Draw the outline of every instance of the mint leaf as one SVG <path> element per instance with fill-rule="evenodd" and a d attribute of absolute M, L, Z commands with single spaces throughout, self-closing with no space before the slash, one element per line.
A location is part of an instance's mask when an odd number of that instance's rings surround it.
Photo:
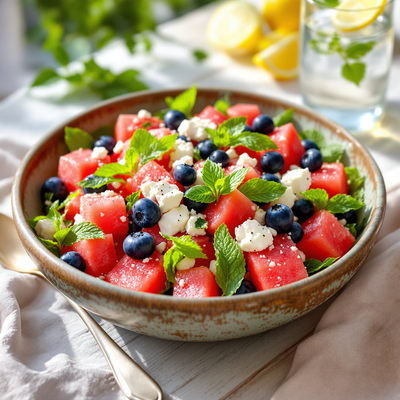
<path fill-rule="evenodd" d="M 323 263 L 321 261 L 314 259 L 309 259 L 304 262 L 304 264 L 307 270 L 307 273 L 310 275 L 314 274 L 332 265 L 338 258 L 326 258 Z"/>
<path fill-rule="evenodd" d="M 349 189 L 349 194 L 353 197 L 358 201 L 362 203 L 364 202 L 364 182 L 365 178 L 360 176 L 358 169 L 355 167 L 345 167 L 345 171 L 348 179 Z"/>
<path fill-rule="evenodd" d="M 349 45 L 345 51 L 346 52 L 346 56 L 351 59 L 357 59 L 357 60 L 365 55 L 370 51 L 372 50 L 376 43 L 372 41 L 371 42 L 363 43 L 357 42 L 353 42 Z"/>
<path fill-rule="evenodd" d="M 230 147 L 236 147 L 241 145 L 255 151 L 278 149 L 280 148 L 266 135 L 258 133 L 245 131 L 231 138 Z"/>
<path fill-rule="evenodd" d="M 150 145 L 145 151 L 140 153 L 139 167 L 143 166 L 144 164 L 161 156 L 173 148 L 176 141 L 178 134 L 166 136 L 158 140 Z"/>
<path fill-rule="evenodd" d="M 186 257 L 191 259 L 195 259 L 199 258 L 206 259 L 207 257 L 203 252 L 200 246 L 192 240 L 191 236 L 187 235 L 179 237 L 165 235 L 165 234 L 161 233 L 161 236 L 168 240 L 171 240 L 176 248 Z"/>
<path fill-rule="evenodd" d="M 94 141 L 91 135 L 84 131 L 79 128 L 65 127 L 65 133 L 64 138 L 69 151 L 71 152 L 77 150 L 81 148 L 86 149 L 92 149 Z"/>
<path fill-rule="evenodd" d="M 106 164 L 98 168 L 94 174 L 95 176 L 102 177 L 112 177 L 116 175 L 128 175 L 133 176 L 133 175 L 131 171 L 126 165 L 122 165 L 118 163 L 109 163 L 111 164 Z"/>
<path fill-rule="evenodd" d="M 306 130 L 299 133 L 299 138 L 300 136 L 301 140 L 307 139 L 311 140 L 321 149 L 326 146 L 325 145 L 325 141 L 324 137 L 322 133 L 316 130 Z"/>
<path fill-rule="evenodd" d="M 275 200 L 281 197 L 286 191 L 286 187 L 276 182 L 269 181 L 259 178 L 253 178 L 242 185 L 239 189 L 239 191 L 252 201 L 257 202 L 267 203 Z"/>
<path fill-rule="evenodd" d="M 294 110 L 291 108 L 290 108 L 277 115 L 273 118 L 274 126 L 277 127 L 284 125 L 288 123 L 292 122 L 293 118 Z"/>
<path fill-rule="evenodd" d="M 157 141 L 156 137 L 154 136 L 149 132 L 145 129 L 137 129 L 131 138 L 130 143 L 130 148 L 135 150 L 136 152 L 140 154 L 145 153 L 150 146 Z"/>
<path fill-rule="evenodd" d="M 351 210 L 357 210 L 363 207 L 364 204 L 357 201 L 356 199 L 349 195 L 342 194 L 338 194 L 331 198 L 325 208 L 328 211 L 334 214 L 339 213 L 345 213 Z"/>
<path fill-rule="evenodd" d="M 170 109 L 181 111 L 187 118 L 191 118 L 191 112 L 193 108 L 196 101 L 197 93 L 197 89 L 195 84 L 191 88 L 178 95 L 175 99 L 171 97 L 164 98 Z"/>
<path fill-rule="evenodd" d="M 229 194 L 235 190 L 242 182 L 250 168 L 241 168 L 233 172 L 224 178 L 222 184 L 220 192 L 223 196 Z"/>
<path fill-rule="evenodd" d="M 364 227 L 367 220 L 366 216 L 362 221 L 358 223 L 348 224 L 347 223 L 346 228 L 348 228 L 351 234 L 355 237 L 357 237 L 362 231 Z"/>
<path fill-rule="evenodd" d="M 237 291 L 244 277 L 246 270 L 246 266 L 243 254 L 242 253 L 237 244 L 230 234 L 227 227 L 224 222 L 216 230 L 214 238 L 214 246 L 216 253 L 216 281 L 225 296 L 231 296 Z"/>
<path fill-rule="evenodd" d="M 61 227 L 63 222 L 63 216 L 58 212 L 57 208 L 58 204 L 58 199 L 57 201 L 53 203 L 49 210 L 47 217 L 48 219 L 52 220 L 55 226 L 57 232 L 58 231 L 62 228 Z M 54 204 L 54 208 L 53 206 Z"/>
<path fill-rule="evenodd" d="M 67 228 L 70 230 L 64 241 L 64 246 L 70 246 L 75 243 L 81 240 L 88 239 L 104 239 L 105 237 L 104 233 L 98 226 L 91 222 L 85 221 L 74 225 L 70 228 Z"/>
<path fill-rule="evenodd" d="M 214 108 L 226 116 L 228 116 L 227 113 L 227 109 L 231 106 L 231 102 L 228 94 L 224 94 L 226 95 L 222 98 L 216 101 L 215 105 L 214 103 Z"/>
<path fill-rule="evenodd" d="M 70 231 L 71 228 L 66 228 L 61 230 L 60 230 L 54 234 L 54 238 L 57 240 L 59 249 L 60 249 L 60 252 L 64 246 L 64 243 L 67 236 L 69 235 Z"/>
<path fill-rule="evenodd" d="M 34 81 L 31 85 L 31 87 L 33 87 L 52 83 L 56 81 L 57 80 L 61 79 L 57 72 L 50 68 L 43 68 L 36 77 Z"/>
<path fill-rule="evenodd" d="M 119 182 L 125 184 L 126 182 L 125 180 L 121 178 L 107 177 L 96 176 L 90 179 L 84 180 L 83 180 L 77 183 L 78 186 L 85 188 L 99 188 L 103 186 L 103 185 L 107 185 L 114 182 Z"/>
<path fill-rule="evenodd" d="M 170 288 L 170 283 L 174 284 L 175 280 L 175 270 L 176 266 L 184 257 L 184 256 L 181 251 L 180 251 L 174 246 L 171 248 L 165 253 L 163 261 L 165 273 L 167 278 L 166 289 Z"/>
<path fill-rule="evenodd" d="M 145 128 L 151 127 L 152 125 L 150 121 L 146 121 L 143 125 L 142 123 L 142 127 Z"/>
<path fill-rule="evenodd" d="M 200 154 L 200 151 L 196 146 L 193 151 L 193 157 L 196 161 L 200 161 L 202 158 Z"/>
<path fill-rule="evenodd" d="M 359 62 L 351 64 L 347 63 L 342 67 L 342 76 L 348 80 L 354 83 L 358 86 L 361 81 L 364 77 L 366 68 L 366 64 Z"/>
<path fill-rule="evenodd" d="M 321 148 L 320 149 L 324 162 L 328 163 L 332 163 L 341 160 L 343 156 L 344 151 L 343 147 L 339 144 L 335 143 L 337 144 L 331 144 L 325 147 Z"/>
<path fill-rule="evenodd" d="M 125 157 L 125 164 L 127 168 L 131 171 L 135 171 L 136 172 L 138 168 L 137 165 L 138 160 L 140 155 L 138 151 L 137 150 L 133 148 L 129 148 L 126 152 Z"/>
<path fill-rule="evenodd" d="M 126 204 L 126 209 L 127 213 L 129 213 L 136 202 L 139 199 L 141 191 L 140 190 L 136 192 L 135 192 L 132 194 L 127 196 L 125 200 Z"/>
<path fill-rule="evenodd" d="M 209 128 L 205 128 L 205 131 L 209 134 L 211 139 L 215 145 L 219 148 L 224 147 L 228 147 L 230 142 L 230 138 L 228 129 L 226 128 L 220 128 L 219 126 L 218 130 L 216 130 Z"/>
<path fill-rule="evenodd" d="M 217 200 L 214 193 L 209 187 L 200 185 L 196 185 L 196 186 L 191 187 L 189 191 L 185 194 L 185 197 L 189 198 L 189 199 L 197 202 L 206 203 L 211 203 Z"/>
<path fill-rule="evenodd" d="M 57 242 L 55 242 L 51 240 L 47 240 L 37 236 L 38 240 L 51 252 L 56 256 L 59 257 L 61 257 L 61 253 L 58 247 Z"/>
<path fill-rule="evenodd" d="M 354 237 L 357 237 L 356 224 L 357 223 L 353 223 L 351 224 L 347 224 L 346 227 L 349 231 Z"/>
<path fill-rule="evenodd" d="M 223 169 L 209 159 L 207 159 L 203 167 L 202 172 L 202 178 L 204 182 L 210 189 L 214 190 L 215 186 L 215 184 L 219 179 L 223 179 L 225 176 Z"/>
<path fill-rule="evenodd" d="M 195 57 L 198 62 L 200 62 L 204 61 L 208 57 L 207 53 L 201 50 L 194 50 L 192 53 L 194 57 Z"/>
<path fill-rule="evenodd" d="M 240 134 L 244 131 L 247 119 L 247 117 L 234 117 L 222 122 L 219 126 L 218 129 L 227 129 L 230 136 L 236 136 Z"/>
<path fill-rule="evenodd" d="M 207 221 L 204 219 L 200 217 L 195 221 L 195 228 L 198 229 L 207 229 L 208 225 Z"/>
<path fill-rule="evenodd" d="M 314 203 L 319 211 L 322 209 L 325 209 L 328 203 L 329 197 L 327 192 L 323 189 L 311 189 L 309 190 L 304 192 L 300 192 L 300 194 L 304 196 L 306 198 Z"/>

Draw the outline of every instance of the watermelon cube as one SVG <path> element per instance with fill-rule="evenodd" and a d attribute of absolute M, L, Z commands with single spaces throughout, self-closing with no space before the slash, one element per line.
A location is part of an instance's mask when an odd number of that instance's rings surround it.
<path fill-rule="evenodd" d="M 86 263 L 86 268 L 85 272 L 94 277 L 104 276 L 115 267 L 118 261 L 117 255 L 115 250 L 113 236 L 110 234 L 106 234 L 104 239 L 85 239 L 74 243 L 71 247 L 72 250 L 77 252 L 82 255 Z"/>
<path fill-rule="evenodd" d="M 340 223 L 335 216 L 326 210 L 321 210 L 303 224 L 302 225 L 304 232 L 304 237 L 297 245 L 300 250 L 305 254 L 307 258 L 313 258 L 323 262 L 326 258 L 330 257 L 334 258 L 343 256 L 351 247 L 355 241 L 354 236 L 343 226 Z"/>
<path fill-rule="evenodd" d="M 97 170 L 99 166 L 110 163 L 110 156 L 108 155 L 102 160 L 91 157 L 93 151 L 89 149 L 80 149 L 67 154 L 60 157 L 58 168 L 58 175 L 66 184 L 70 193 L 80 188 L 76 184 L 87 176 L 94 173 Z"/>
<path fill-rule="evenodd" d="M 163 243 L 167 242 L 167 240 L 161 236 L 160 231 L 159 225 L 157 223 L 156 225 L 150 228 L 143 228 L 142 231 L 145 232 L 146 232 L 153 236 L 154 239 L 157 247 L 158 244 L 165 242 Z"/>
<path fill-rule="evenodd" d="M 348 194 L 348 181 L 343 164 L 339 162 L 333 163 L 324 163 L 319 170 L 311 173 L 311 189 L 318 188 L 325 189 L 327 192 L 330 198 L 338 194 Z"/>
<path fill-rule="evenodd" d="M 132 114 L 119 114 L 115 127 L 115 141 L 125 141 L 131 138 L 137 129 L 146 129 L 142 126 L 150 122 L 150 129 L 158 128 L 163 121 L 157 117 L 145 118 L 139 118 L 138 115 Z"/>
<path fill-rule="evenodd" d="M 137 291 L 157 294 L 166 289 L 166 276 L 163 264 L 163 256 L 155 251 L 152 256 L 144 260 L 136 260 L 125 255 L 111 271 L 106 275 L 106 281 L 115 285 Z"/>
<path fill-rule="evenodd" d="M 197 298 L 212 297 L 219 296 L 221 292 L 219 287 L 216 282 L 214 274 L 206 267 L 196 267 L 190 269 L 176 272 L 173 290 L 173 297 Z"/>
<path fill-rule="evenodd" d="M 84 221 L 89 221 L 100 227 L 104 233 L 113 235 L 116 242 L 123 241 L 126 237 L 128 233 L 128 221 L 124 198 L 121 196 L 112 192 L 104 192 L 106 193 L 92 194 L 81 196 L 80 213 Z"/>
<path fill-rule="evenodd" d="M 235 237 L 235 228 L 248 219 L 253 219 L 257 209 L 256 205 L 238 190 L 236 189 L 230 194 L 221 196 L 218 203 L 210 203 L 204 212 L 208 225 L 207 231 L 213 235 L 218 227 L 223 223 L 225 223 L 232 237 Z"/>
<path fill-rule="evenodd" d="M 210 120 L 216 124 L 217 126 L 221 124 L 223 121 L 227 120 L 227 117 L 212 106 L 208 104 L 198 116 L 202 119 L 206 119 Z"/>
<path fill-rule="evenodd" d="M 241 168 L 250 168 L 250 169 L 246 174 L 242 182 L 239 186 L 239 187 L 243 185 L 246 182 L 254 178 L 260 178 L 260 174 L 248 163 L 244 163 L 243 165 L 236 165 L 237 160 L 235 159 L 233 160 L 232 161 L 232 165 L 228 166 L 224 171 L 225 172 L 225 176 L 227 176 L 233 172 Z"/>
<path fill-rule="evenodd" d="M 256 117 L 261 114 L 259 107 L 257 104 L 256 104 L 237 103 L 239 104 L 234 105 L 230 107 L 226 110 L 227 113 L 230 118 L 241 116 L 246 116 L 247 118 L 247 123 L 251 126 L 254 119 Z"/>
<path fill-rule="evenodd" d="M 279 234 L 274 237 L 273 246 L 262 251 L 257 252 L 245 253 L 250 280 L 255 286 L 258 291 L 271 289 L 283 286 L 300 280 L 308 277 L 308 275 L 301 258 L 300 254 L 292 240 L 285 234 Z"/>

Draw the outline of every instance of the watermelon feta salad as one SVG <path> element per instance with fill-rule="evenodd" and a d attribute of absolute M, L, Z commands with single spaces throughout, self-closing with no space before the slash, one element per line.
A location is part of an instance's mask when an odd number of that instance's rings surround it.
<path fill-rule="evenodd" d="M 140 110 L 137 115 L 119 115 L 113 135 L 93 136 L 77 128 L 65 127 L 65 141 L 70 152 L 60 157 L 57 176 L 46 179 L 41 190 L 45 213 L 30 220 L 29 224 L 42 244 L 68 264 L 88 274 L 116 285 L 137 291 L 192 298 L 237 295 L 276 288 L 301 280 L 328 267 L 349 251 L 364 226 L 358 215 L 363 205 L 363 179 L 355 167 L 346 167 L 340 162 L 344 151 L 339 144 L 326 145 L 323 135 L 317 131 L 297 131 L 294 126 L 292 108 L 274 117 L 262 114 L 257 104 L 231 104 L 228 96 L 207 107 L 197 115 L 191 115 L 197 92 L 195 85 L 175 98 L 165 98 L 168 108 L 153 115 L 148 110 Z"/>

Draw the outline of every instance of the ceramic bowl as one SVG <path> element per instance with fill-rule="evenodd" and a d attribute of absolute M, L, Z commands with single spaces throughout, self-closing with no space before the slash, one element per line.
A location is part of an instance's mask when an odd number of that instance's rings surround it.
<path fill-rule="evenodd" d="M 309 109 L 265 96 L 232 90 L 199 89 L 194 112 L 199 112 L 207 105 L 212 104 L 228 92 L 233 103 L 257 103 L 263 113 L 274 115 L 290 107 L 294 108 L 296 124 L 305 129 L 316 129 L 322 131 L 328 143 L 341 143 L 346 151 L 344 163 L 358 168 L 365 181 L 365 206 L 362 213 L 367 217 L 367 224 L 361 236 L 349 252 L 329 268 L 304 280 L 271 290 L 230 297 L 195 299 L 183 299 L 138 292 L 118 287 L 78 271 L 61 261 L 42 246 L 29 227 L 27 220 L 41 213 L 40 189 L 44 181 L 57 173 L 58 157 L 68 152 L 63 138 L 65 126 L 78 127 L 91 133 L 103 125 L 113 126 L 119 114 L 136 113 L 143 108 L 153 112 L 165 108 L 164 97 L 178 95 L 184 88 L 148 91 L 124 96 L 100 103 L 76 117 L 64 122 L 48 133 L 27 153 L 16 174 L 12 191 L 13 211 L 18 233 L 26 250 L 41 271 L 60 291 L 89 311 L 117 325 L 136 332 L 156 337 L 184 341 L 218 341 L 243 337 L 269 330 L 289 322 L 309 312 L 324 302 L 344 286 L 358 270 L 369 253 L 377 236 L 384 216 L 386 195 L 382 176 L 376 164 L 366 149 L 350 134 L 337 124 Z"/>

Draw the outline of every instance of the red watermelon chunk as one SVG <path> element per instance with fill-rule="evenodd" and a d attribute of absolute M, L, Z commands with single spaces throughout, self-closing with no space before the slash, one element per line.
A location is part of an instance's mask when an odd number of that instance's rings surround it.
<path fill-rule="evenodd" d="M 80 200 L 83 195 L 83 193 L 81 192 L 69 202 L 65 208 L 66 214 L 65 220 L 74 221 L 74 219 L 75 215 L 80 213 Z"/>
<path fill-rule="evenodd" d="M 213 235 L 218 227 L 223 223 L 225 223 L 232 237 L 235 237 L 235 228 L 248 219 L 253 219 L 257 208 L 258 207 L 237 189 L 230 194 L 221 196 L 220 200 L 216 203 L 210 203 L 204 212 L 208 225 L 207 231 Z"/>
<path fill-rule="evenodd" d="M 223 121 L 227 120 L 227 117 L 212 106 L 210 105 L 204 108 L 202 112 L 197 116 L 202 119 L 206 119 L 210 120 L 216 124 L 217 126 L 221 124 Z"/>
<path fill-rule="evenodd" d="M 106 281 L 115 285 L 137 291 L 157 294 L 166 289 L 166 276 L 163 265 L 163 256 L 155 251 L 150 258 L 149 256 L 148 262 L 144 262 L 144 260 L 136 260 L 125 255 L 111 271 L 106 275 Z"/>
<path fill-rule="evenodd" d="M 111 162 L 115 163 L 116 162 L 120 161 L 121 159 L 125 158 L 126 151 L 130 148 L 130 139 L 129 139 L 124 142 L 123 143 L 123 149 L 120 153 L 116 154 L 114 152 L 111 156 Z"/>
<path fill-rule="evenodd" d="M 348 194 L 348 181 L 343 164 L 339 162 L 333 163 L 324 163 L 319 170 L 311 173 L 311 189 L 320 188 L 326 190 L 330 198 L 338 194 Z"/>
<path fill-rule="evenodd" d="M 173 297 L 198 298 L 211 297 L 220 296 L 220 289 L 216 282 L 214 274 L 206 267 L 196 267 L 190 269 L 176 272 L 173 290 Z M 182 287 L 180 284 L 182 279 Z"/>
<path fill-rule="evenodd" d="M 108 155 L 103 159 L 101 160 L 91 157 L 93 151 L 89 149 L 80 149 L 67 154 L 60 157 L 58 168 L 58 175 L 66 184 L 70 193 L 80 188 L 76 184 L 87 176 L 94 173 L 98 168 L 100 166 L 110 163 L 110 156 Z"/>
<path fill-rule="evenodd" d="M 301 259 L 300 254 L 292 240 L 290 240 L 287 234 L 281 234 L 274 237 L 272 250 L 267 249 L 257 252 L 245 253 L 247 261 L 247 268 L 250 276 L 250 280 L 255 286 L 258 291 L 271 289 L 283 286 L 300 280 L 309 277 Z"/>
<path fill-rule="evenodd" d="M 125 141 L 131 138 L 137 129 L 153 129 L 158 128 L 163 121 L 157 117 L 145 118 L 140 118 L 134 114 L 119 114 L 115 127 L 115 141 Z M 150 126 L 146 128 L 142 126 L 150 122 Z"/>
<path fill-rule="evenodd" d="M 247 123 L 251 126 L 254 119 L 256 117 L 261 114 L 259 107 L 257 104 L 238 103 L 238 104 L 232 106 L 227 109 L 227 113 L 230 118 L 241 116 L 246 116 L 247 118 Z"/>
<path fill-rule="evenodd" d="M 241 168 L 250 168 L 250 169 L 246 174 L 242 182 L 239 186 L 239 187 L 243 185 L 246 182 L 254 178 L 260 178 L 260 174 L 248 163 L 244 163 L 243 165 L 236 165 L 237 159 L 233 159 L 232 161 L 232 165 L 228 166 L 224 171 L 225 172 L 225 176 L 227 176 L 233 172 Z"/>
<path fill-rule="evenodd" d="M 277 151 L 283 155 L 285 161 L 283 169 L 279 172 L 282 174 L 288 171 L 291 165 L 296 165 L 300 166 L 300 162 L 301 158 L 305 152 L 305 150 L 301 143 L 301 141 L 292 123 L 288 123 L 275 129 L 273 133 L 268 136 L 275 142 L 275 143 L 279 148 L 279 150 L 272 150 Z M 266 152 L 271 150 L 263 151 L 259 153 L 261 157 Z"/>
<path fill-rule="evenodd" d="M 115 267 L 118 261 L 112 234 L 106 234 L 104 239 L 85 239 L 75 243 L 71 247 L 72 250 L 77 252 L 82 255 L 86 263 L 86 268 L 85 272 L 95 277 L 104 276 Z"/>
<path fill-rule="evenodd" d="M 300 250 L 306 255 L 306 258 L 313 258 L 323 262 L 326 258 L 330 257 L 334 258 L 343 256 L 352 246 L 355 241 L 354 236 L 343 226 L 340 223 L 335 216 L 326 210 L 321 210 L 303 224 L 302 225 L 304 232 L 304 237 L 297 245 Z"/>
<path fill-rule="evenodd" d="M 167 240 L 161 236 L 160 231 L 159 225 L 157 223 L 156 225 L 150 228 L 143 228 L 142 231 L 145 232 L 146 232 L 153 236 L 154 240 L 155 240 L 156 246 L 164 242 L 165 244 L 167 241 Z"/>
<path fill-rule="evenodd" d="M 259 163 L 260 157 L 260 152 L 249 149 L 247 147 L 243 146 L 238 146 L 234 148 L 234 149 L 239 156 L 242 154 L 247 153 L 251 158 L 255 158 Z"/>
<path fill-rule="evenodd" d="M 104 233 L 113 235 L 116 242 L 123 241 L 126 237 L 128 233 L 128 221 L 124 199 L 121 195 L 106 196 L 102 193 L 97 194 L 84 195 L 81 199 L 80 212 L 84 221 L 89 221 L 100 227 Z"/>

